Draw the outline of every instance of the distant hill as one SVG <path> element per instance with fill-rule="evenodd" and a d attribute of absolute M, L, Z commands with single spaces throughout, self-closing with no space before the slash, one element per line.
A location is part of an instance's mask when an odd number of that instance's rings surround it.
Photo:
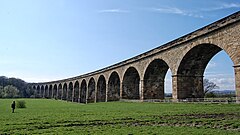
<path fill-rule="evenodd" d="M 213 90 L 212 92 L 215 94 L 222 95 L 226 95 L 230 94 L 235 95 L 235 90 Z"/>
<path fill-rule="evenodd" d="M 212 92 L 217 95 L 235 95 L 235 93 L 236 95 L 235 90 L 213 90 Z M 165 97 L 172 97 L 172 93 L 165 93 Z"/>

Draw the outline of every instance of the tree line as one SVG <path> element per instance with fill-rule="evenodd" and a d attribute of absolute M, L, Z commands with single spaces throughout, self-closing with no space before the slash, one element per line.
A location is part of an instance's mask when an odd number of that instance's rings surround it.
<path fill-rule="evenodd" d="M 4 76 L 0 76 L 0 98 L 29 98 L 34 96 L 34 90 L 29 87 L 28 83 L 21 79 L 15 78 L 9 78 Z"/>

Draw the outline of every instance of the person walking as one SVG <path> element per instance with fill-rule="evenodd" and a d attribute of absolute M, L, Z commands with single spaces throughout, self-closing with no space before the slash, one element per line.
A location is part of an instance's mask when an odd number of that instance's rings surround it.
<path fill-rule="evenodd" d="M 16 105 L 14 100 L 12 104 L 11 103 L 12 113 L 14 113 L 15 107 Z"/>

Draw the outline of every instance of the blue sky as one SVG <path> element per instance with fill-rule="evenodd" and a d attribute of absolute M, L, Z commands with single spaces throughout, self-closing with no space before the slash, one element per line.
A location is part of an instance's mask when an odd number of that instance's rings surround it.
<path fill-rule="evenodd" d="M 9 77 L 15 77 L 23 79 L 28 82 L 39 82 L 56 80 L 75 76 L 90 72 L 116 63 L 140 54 L 191 32 L 237 11 L 240 9 L 240 0 L 182 0 L 184 1 L 176 0 L 20 0 L 0 0 L 0 74 Z M 229 57 L 223 52 L 215 56 L 206 69 L 205 76 L 219 85 L 221 89 L 234 89 L 234 80 L 233 65 Z M 170 91 L 170 75 L 168 72 L 167 82 L 167 91 Z"/>

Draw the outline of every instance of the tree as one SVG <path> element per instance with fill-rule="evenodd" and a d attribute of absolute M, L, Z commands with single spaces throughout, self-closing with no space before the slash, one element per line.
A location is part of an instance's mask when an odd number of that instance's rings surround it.
<path fill-rule="evenodd" d="M 17 90 L 19 90 L 18 96 L 20 97 L 24 97 L 27 98 L 31 96 L 31 91 L 30 93 L 27 89 L 28 85 L 28 83 L 23 80 L 16 78 L 9 78 L 4 76 L 0 76 L 0 86 L 4 87 L 3 88 L 9 85 L 11 85 L 17 88 Z M 2 93 L 3 91 L 3 89 L 2 91 L 0 87 L 0 97 L 3 97 Z"/>
<path fill-rule="evenodd" d="M 209 81 L 208 79 L 204 79 L 203 81 L 204 91 L 205 96 L 208 92 L 209 93 L 214 89 L 219 89 L 219 85 L 218 87 L 214 82 Z"/>
<path fill-rule="evenodd" d="M 36 94 L 33 88 L 29 86 L 28 86 L 26 90 L 26 96 L 31 98 L 35 97 Z"/>
<path fill-rule="evenodd" d="M 16 78 L 8 78 L 8 82 L 9 84 L 7 85 L 12 85 L 16 87 L 19 91 L 19 95 L 22 97 L 30 97 L 30 95 L 28 95 L 27 91 L 26 93 L 27 87 L 27 83 L 23 80 Z"/>
<path fill-rule="evenodd" d="M 19 96 L 18 93 L 19 95 L 19 90 L 15 87 L 11 85 L 8 85 L 3 88 L 1 85 L 0 90 L 0 97 L 3 98 L 14 98 Z"/>
<path fill-rule="evenodd" d="M 2 86 L 0 86 L 0 97 L 1 99 L 4 95 L 4 87 Z"/>

